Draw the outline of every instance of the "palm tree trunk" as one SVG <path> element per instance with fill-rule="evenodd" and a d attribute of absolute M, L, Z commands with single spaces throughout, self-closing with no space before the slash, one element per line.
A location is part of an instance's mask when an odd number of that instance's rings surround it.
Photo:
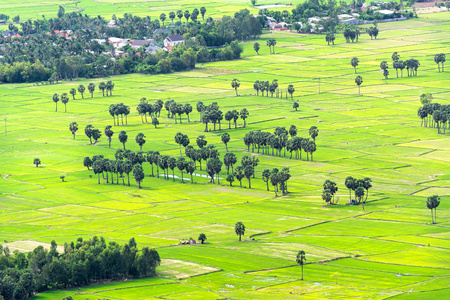
<path fill-rule="evenodd" d="M 173 182 L 175 182 L 174 172 L 174 168 L 173 171 Z"/>
<path fill-rule="evenodd" d="M 302 266 L 302 275 L 301 279 L 303 282 L 303 263 Z"/>

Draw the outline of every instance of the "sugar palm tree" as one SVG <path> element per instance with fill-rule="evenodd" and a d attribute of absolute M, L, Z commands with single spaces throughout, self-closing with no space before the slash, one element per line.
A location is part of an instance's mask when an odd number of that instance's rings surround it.
<path fill-rule="evenodd" d="M 259 43 L 255 42 L 257 43 L 254 43 L 253 47 L 255 51 L 257 54 L 258 56 L 259 54 L 260 47 Z"/>
<path fill-rule="evenodd" d="M 360 86 L 363 82 L 363 80 L 362 76 L 358 75 L 355 79 L 355 83 L 356 83 L 358 87 L 359 97 L 360 95 Z"/>
<path fill-rule="evenodd" d="M 79 85 L 78 90 L 78 92 L 82 95 L 82 99 L 84 99 L 84 97 L 85 87 L 83 85 Z"/>
<path fill-rule="evenodd" d="M 93 94 L 95 90 L 95 85 L 94 83 L 90 83 L 88 86 L 88 89 L 91 95 L 91 99 L 93 96 Z"/>
<path fill-rule="evenodd" d="M 243 118 L 244 123 L 243 127 L 245 128 L 246 126 L 246 118 L 248 118 L 249 114 L 248 110 L 245 108 L 243 108 L 240 112 L 239 114 L 241 118 L 242 120 Z"/>
<path fill-rule="evenodd" d="M 63 93 L 61 96 L 61 101 L 65 106 L 65 114 L 67 111 L 66 106 L 69 101 L 69 96 L 68 98 L 67 93 Z"/>
<path fill-rule="evenodd" d="M 296 261 L 300 266 L 301 264 L 302 271 L 302 275 L 301 280 L 303 280 L 303 268 L 304 262 L 306 259 L 306 255 L 305 251 L 301 250 L 297 253 L 296 260 Z"/>
<path fill-rule="evenodd" d="M 359 63 L 359 59 L 357 57 L 353 57 L 351 60 L 351 64 L 353 68 L 354 67 L 355 73 L 356 75 L 356 67 L 357 67 Z"/>
<path fill-rule="evenodd" d="M 240 85 L 240 81 L 239 80 L 235 78 L 235 79 L 232 80 L 231 84 L 232 88 L 234 88 L 236 92 L 236 96 L 238 96 L 237 89 L 238 89 Z"/>
<path fill-rule="evenodd" d="M 288 88 L 288 93 L 290 94 L 291 98 L 292 101 L 293 99 L 293 94 L 295 91 L 295 89 L 293 85 L 289 85 Z"/>
<path fill-rule="evenodd" d="M 240 236 L 239 237 L 239 241 L 241 241 L 241 236 L 245 234 L 245 225 L 241 222 L 237 222 L 235 225 L 235 231 L 236 235 Z"/>
<path fill-rule="evenodd" d="M 73 139 L 75 139 L 75 135 L 78 130 L 78 126 L 77 122 L 71 122 L 69 126 L 69 128 L 73 136 Z"/>
<path fill-rule="evenodd" d="M 230 135 L 226 132 L 222 134 L 221 137 L 222 142 L 224 143 L 226 147 L 226 151 L 228 152 L 227 144 L 230 140 Z"/>
<path fill-rule="evenodd" d="M 69 93 L 73 96 L 73 100 L 75 100 L 76 90 L 75 88 L 71 88 Z"/>
<path fill-rule="evenodd" d="M 109 148 L 111 147 L 111 143 L 112 137 L 114 133 L 112 129 L 111 130 L 112 126 L 111 125 L 107 125 L 109 126 L 106 126 L 104 132 L 105 134 L 108 138 L 109 144 Z"/>
<path fill-rule="evenodd" d="M 57 103 L 60 99 L 58 94 L 56 93 L 54 93 L 52 97 L 53 102 L 55 102 L 56 106 L 55 112 L 57 112 Z"/>

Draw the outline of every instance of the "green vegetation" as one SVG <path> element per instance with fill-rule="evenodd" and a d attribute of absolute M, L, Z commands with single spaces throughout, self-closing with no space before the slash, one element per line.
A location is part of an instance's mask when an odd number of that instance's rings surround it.
<path fill-rule="evenodd" d="M 436 128 L 420 127 L 417 112 L 420 94 L 433 93 L 433 103 L 449 105 L 450 86 L 447 73 L 436 70 L 435 53 L 449 53 L 450 13 L 420 16 L 418 20 L 377 24 L 381 34 L 373 40 L 362 30 L 357 43 L 346 43 L 342 35 L 336 35 L 335 46 L 327 46 L 322 35 L 301 35 L 289 31 L 263 34 L 258 55 L 253 48 L 255 41 L 243 42 L 242 59 L 199 64 L 191 71 L 148 76 L 137 74 L 114 76 L 113 98 L 103 96 L 99 84 L 110 79 L 86 79 L 60 81 L 58 85 L 1 84 L 0 119 L 7 118 L 7 135 L 1 135 L 0 232 L 4 249 L 31 251 L 40 244 L 49 247 L 53 239 L 60 245 L 80 237 L 87 240 L 100 235 L 122 247 L 133 235 L 142 247 L 156 248 L 161 258 L 156 277 L 131 280 L 40 294 L 35 299 L 90 298 L 139 299 L 149 297 L 174 298 L 316 298 L 423 298 L 444 299 L 448 293 L 450 267 L 447 259 L 449 252 L 449 133 L 436 134 Z M 292 140 L 296 136 L 314 141 L 308 132 L 314 125 L 319 129 L 313 161 L 309 160 L 284 157 L 284 148 L 274 156 L 250 151 L 243 138 L 251 131 L 272 133 L 283 126 Z M 98 158 L 114 160 L 118 151 L 125 148 L 138 154 L 141 146 L 133 140 L 140 132 L 145 136 L 146 161 L 139 170 L 128 163 L 113 179 L 126 184 L 97 184 L 112 179 L 102 175 L 103 166 Z M 144 119 L 151 113 L 135 110 L 144 96 L 153 108 L 159 99 L 164 103 L 170 99 L 196 110 L 188 123 L 186 114 L 181 115 L 182 123 L 153 110 L 152 125 Z M 420 76 L 389 77 L 386 81 L 379 69 L 380 62 L 387 61 L 393 71 L 392 55 L 395 51 L 402 57 L 420 60 Z M 155 164 L 158 156 L 180 157 L 180 145 L 173 139 L 178 132 L 191 138 L 179 163 L 163 172 L 175 174 L 175 181 L 157 179 L 161 167 Z M 254 81 L 272 82 L 276 77 L 279 89 L 296 88 L 292 97 L 267 97 L 255 96 Z M 191 161 L 198 166 L 185 169 L 192 159 L 186 155 L 194 144 L 196 151 L 214 145 L 221 162 Z M 365 206 L 345 205 L 347 197 L 355 198 L 353 190 L 347 190 L 345 180 L 349 175 L 358 179 L 370 178 L 372 187 L 359 189 L 356 196 Z M 69 92 L 72 87 L 77 89 L 76 101 L 70 100 L 68 113 L 54 110 L 56 104 L 49 100 L 55 92 Z M 215 107 L 216 102 L 229 125 L 205 131 L 205 126 L 211 123 L 208 111 L 197 107 Z M 91 3 L 112 13 L 145 4 L 137 2 L 118 2 L 117 9 L 109 1 Z M 438 194 L 440 218 L 436 225 L 430 222 L 430 213 L 426 199 Z M 358 97 L 354 71 L 348 65 L 353 57 L 359 57 L 358 74 L 364 78 L 363 94 Z M 206 245 L 180 245 L 180 240 L 202 234 L 208 237 Z M 79 97 L 78 85 L 88 86 L 95 83 L 94 97 Z M 302 265 L 295 263 L 300 248 L 306 253 L 304 281 L 300 281 Z M 234 226 L 238 220 L 245 224 L 245 233 L 238 242 Z M 112 102 L 131 108 L 128 115 L 109 109 Z M 258 166 L 242 165 L 242 157 L 258 158 Z M 276 39 L 276 55 L 271 55 L 265 41 Z M 73 122 L 88 136 L 75 136 L 69 126 Z M 240 81 L 239 98 L 229 84 L 235 78 Z M 244 127 L 239 113 L 245 108 L 250 112 Z M 187 172 L 197 184 L 180 184 Z M 109 125 L 114 133 L 109 149 L 109 136 L 103 131 Z M 206 17 L 221 13 L 215 7 L 207 8 Z M 37 156 L 44 164 L 37 168 L 31 162 Z M 96 143 L 93 133 L 96 128 L 102 133 Z M 221 138 L 225 132 L 231 136 L 226 145 Z M 300 109 L 296 111 L 291 107 L 298 101 Z M 240 5 L 231 3 L 230 10 Z M 65 183 L 58 178 L 65 174 Z"/>

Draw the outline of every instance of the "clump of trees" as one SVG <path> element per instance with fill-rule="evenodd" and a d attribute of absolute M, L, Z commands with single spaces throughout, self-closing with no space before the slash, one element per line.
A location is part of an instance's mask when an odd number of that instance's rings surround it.
<path fill-rule="evenodd" d="M 61 254 L 58 250 L 58 246 L 53 239 L 49 251 L 42 246 L 37 247 L 31 252 L 26 253 L 15 251 L 12 255 L 8 248 L 0 245 L 0 299 L 27 299 L 33 297 L 35 293 L 53 289 L 62 289 L 85 286 L 90 284 L 107 280 L 120 280 L 124 278 L 138 278 L 155 276 L 157 267 L 161 261 L 158 252 L 154 249 L 144 247 L 139 250 L 133 237 L 123 246 L 111 241 L 107 243 L 103 237 L 94 237 L 86 241 L 81 237 L 74 241 L 64 244 L 64 249 Z"/>
<path fill-rule="evenodd" d="M 177 123 L 177 119 L 176 115 L 178 115 L 180 123 L 182 123 L 181 115 L 186 114 L 189 123 L 190 121 L 190 114 L 193 110 L 192 106 L 188 103 L 184 105 L 180 103 L 176 103 L 174 100 L 170 99 L 164 103 L 164 106 L 167 111 L 168 115 L 168 118 L 170 118 L 174 119 L 176 125 Z M 159 114 L 160 109 L 159 106 L 160 105 L 158 102 L 154 104 L 157 105 L 156 110 Z"/>
<path fill-rule="evenodd" d="M 258 96 L 260 91 L 261 92 L 261 96 L 264 96 L 264 92 L 266 92 L 266 97 L 268 97 L 270 92 L 272 99 L 274 95 L 274 93 L 276 98 L 282 98 L 283 96 L 283 92 L 278 89 L 279 85 L 278 81 L 279 80 L 275 79 L 270 83 L 269 81 L 258 81 L 260 80 L 255 81 L 254 85 L 253 86 L 254 90 L 256 90 Z M 287 94 L 289 93 L 291 97 L 291 99 L 293 98 L 293 94 L 295 91 L 295 89 L 293 85 L 289 85 L 286 91 L 286 100 L 287 98 Z"/>
<path fill-rule="evenodd" d="M 302 149 L 307 155 L 307 161 L 309 161 L 309 157 L 311 154 L 311 161 L 313 161 L 313 153 L 317 150 L 315 140 L 319 133 L 319 129 L 315 126 L 311 126 L 309 130 L 310 138 L 302 138 L 297 136 L 298 131 L 295 125 L 291 125 L 288 132 L 285 127 L 276 127 L 273 134 L 269 132 L 259 131 L 249 131 L 244 137 L 244 142 L 248 149 L 248 151 L 254 152 L 256 147 L 259 154 L 262 150 L 262 154 L 281 156 L 286 157 L 286 151 L 290 152 L 290 158 L 291 160 L 294 153 L 295 155 L 295 159 L 302 159 Z"/>
<path fill-rule="evenodd" d="M 130 113 L 131 111 L 129 106 L 123 104 L 123 103 L 120 103 L 116 104 L 111 104 L 108 109 L 109 113 L 113 118 L 114 122 L 114 126 L 116 126 L 116 116 L 117 118 L 117 126 L 124 125 L 123 119 L 123 116 L 125 116 L 125 125 L 127 125 L 127 117 Z M 122 120 L 121 121 L 121 125 L 119 121 L 119 120 Z M 120 117 L 120 119 L 119 119 L 119 115 Z"/>
<path fill-rule="evenodd" d="M 273 189 L 275 193 L 275 196 L 278 196 L 278 191 L 280 190 L 282 191 L 282 195 L 284 195 L 288 192 L 287 187 L 287 181 L 291 178 L 290 171 L 288 167 L 283 167 L 281 171 L 277 168 L 273 168 L 272 170 L 266 169 L 262 172 L 262 180 L 266 183 L 267 189 L 268 192 L 269 190 L 269 182 L 273 187 Z"/>
<path fill-rule="evenodd" d="M 371 39 L 375 38 L 376 39 L 379 33 L 379 31 L 377 27 L 375 26 L 374 26 L 367 28 L 366 31 L 369 35 L 371 38 Z"/>
<path fill-rule="evenodd" d="M 336 199 L 335 201 L 335 195 L 338 190 L 337 184 L 333 181 L 329 180 L 326 180 L 323 185 L 323 189 L 322 198 L 326 203 L 326 205 L 330 204 L 332 205 L 337 204 L 337 203 L 339 199 Z"/>
<path fill-rule="evenodd" d="M 450 121 L 450 105 L 442 105 L 438 103 L 431 103 L 432 99 L 431 94 L 425 94 L 421 96 L 421 101 L 424 105 L 418 108 L 417 114 L 421 119 L 421 127 L 437 128 L 439 134 L 444 134 L 449 125 Z"/>
<path fill-rule="evenodd" d="M 427 198 L 426 203 L 427 208 L 430 209 L 432 218 L 432 224 L 436 224 L 436 208 L 439 206 L 440 202 L 440 197 L 436 195 L 434 195 Z M 434 217 L 433 214 L 433 209 L 434 211 Z"/>
<path fill-rule="evenodd" d="M 444 62 L 446 61 L 446 57 L 445 53 L 438 53 L 440 54 L 435 54 L 434 60 L 438 67 L 438 71 L 441 72 L 440 63 L 442 67 L 442 72 L 444 72 Z"/>
<path fill-rule="evenodd" d="M 371 178 L 367 177 L 360 179 L 353 178 L 352 176 L 348 176 L 345 180 L 345 185 L 349 191 L 349 204 L 352 205 L 357 205 L 362 204 L 363 211 L 364 209 L 364 205 L 367 200 L 369 192 L 369 190 L 372 186 L 372 182 Z M 352 200 L 352 190 L 354 193 L 354 200 Z M 364 197 L 365 194 L 365 199 Z"/>
<path fill-rule="evenodd" d="M 199 101 L 196 106 L 196 109 L 199 113 L 201 122 L 205 124 L 205 132 L 209 131 L 208 127 L 209 123 L 213 123 L 214 131 L 216 130 L 216 124 L 219 124 L 219 130 L 221 130 L 221 123 L 224 119 L 229 122 L 229 129 L 231 129 L 231 121 L 233 121 L 236 129 L 237 127 L 237 121 L 240 117 L 244 122 L 243 127 L 247 126 L 246 125 L 246 120 L 249 115 L 248 109 L 244 108 L 240 111 L 234 110 L 226 112 L 224 116 L 223 112 L 220 109 L 220 108 L 216 101 L 209 105 L 205 105 L 202 101 Z"/>

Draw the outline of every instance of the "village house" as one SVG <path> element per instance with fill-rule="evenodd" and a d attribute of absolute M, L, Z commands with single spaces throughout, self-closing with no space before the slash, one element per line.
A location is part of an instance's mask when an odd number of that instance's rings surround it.
<path fill-rule="evenodd" d="M 176 45 L 180 44 L 184 44 L 185 42 L 185 41 L 182 35 L 171 35 L 173 36 L 168 36 L 164 41 L 164 46 L 169 49 L 168 47 L 173 47 Z"/>
<path fill-rule="evenodd" d="M 130 45 L 132 48 L 137 50 L 138 49 L 148 44 L 149 45 L 154 45 L 154 40 L 152 39 L 148 39 L 146 40 L 130 40 Z"/>

